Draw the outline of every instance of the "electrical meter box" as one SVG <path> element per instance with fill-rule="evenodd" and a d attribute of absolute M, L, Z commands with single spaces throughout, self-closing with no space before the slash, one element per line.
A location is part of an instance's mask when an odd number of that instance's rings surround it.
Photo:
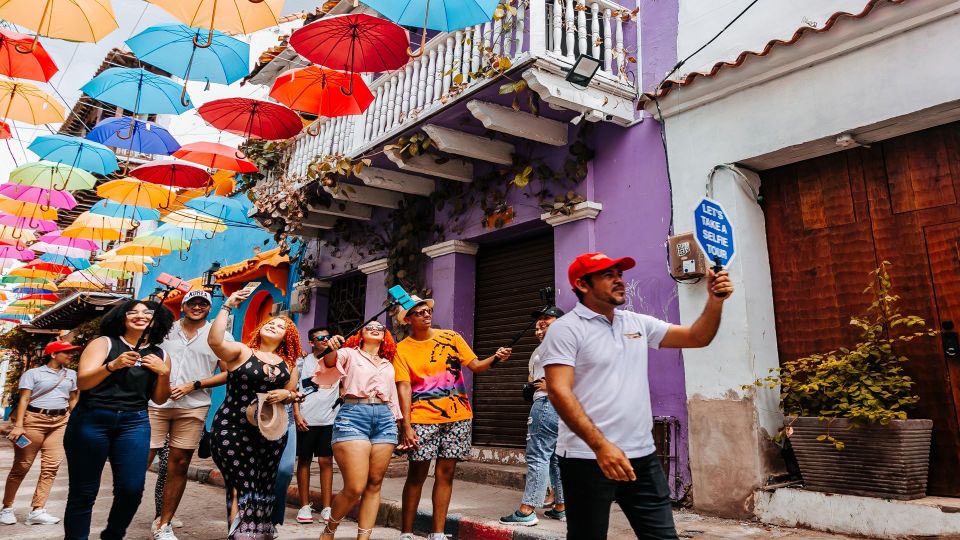
<path fill-rule="evenodd" d="M 671 276 L 678 280 L 684 280 L 701 278 L 706 275 L 707 263 L 702 251 L 697 243 L 693 232 L 688 232 L 669 237 L 668 244 Z"/>

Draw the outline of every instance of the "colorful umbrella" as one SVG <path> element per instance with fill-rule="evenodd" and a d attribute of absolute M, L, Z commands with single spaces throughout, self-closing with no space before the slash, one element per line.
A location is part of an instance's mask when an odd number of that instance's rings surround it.
<path fill-rule="evenodd" d="M 161 219 L 164 223 L 187 229 L 193 229 L 207 231 L 217 233 L 225 231 L 227 227 L 221 219 L 202 214 L 190 208 L 186 208 L 168 214 Z"/>
<path fill-rule="evenodd" d="M 0 74 L 11 78 L 28 79 L 47 83 L 58 70 L 53 60 L 42 45 L 38 44 L 29 51 L 30 44 L 35 38 L 31 36 L 5 29 L 0 29 Z"/>
<path fill-rule="evenodd" d="M 167 188 L 138 180 L 121 179 L 106 182 L 98 187 L 96 191 L 98 196 L 120 204 L 148 208 L 159 208 L 170 200 L 172 192 Z"/>
<path fill-rule="evenodd" d="M 65 265 L 52 263 L 37 259 L 21 267 L 23 269 L 31 269 L 65 275 L 70 273 L 74 270 L 70 267 Z"/>
<path fill-rule="evenodd" d="M 228 98 L 208 102 L 198 109 L 200 116 L 209 124 L 215 128 L 247 138 L 274 140 L 288 139 L 296 135 L 302 130 L 303 122 L 297 113 L 283 105 L 247 98 Z"/>
<path fill-rule="evenodd" d="M 8 139 L 12 139 L 12 132 L 8 123 L 0 121 L 0 140 Z"/>
<path fill-rule="evenodd" d="M 181 147 L 166 129 L 152 122 L 134 120 L 132 135 L 125 139 L 118 136 L 119 131 L 128 129 L 130 122 L 127 118 L 109 118 L 98 122 L 86 136 L 87 139 L 97 142 L 107 146 L 145 154 L 169 155 Z"/>
<path fill-rule="evenodd" d="M 211 176 L 206 170 L 190 162 L 173 159 L 165 159 L 163 160 L 156 160 L 137 167 L 130 171 L 130 176 L 148 182 L 168 187 L 172 189 L 176 187 L 191 188 L 197 188 L 207 186 L 211 181 Z"/>
<path fill-rule="evenodd" d="M 166 255 L 172 252 L 172 249 L 168 249 L 161 247 L 152 247 L 128 242 L 117 247 L 107 253 L 121 256 L 128 255 L 142 257 L 153 257 Z"/>
<path fill-rule="evenodd" d="M 427 29 L 448 32 L 491 21 L 495 10 L 501 0 L 362 0 L 362 2 L 401 26 L 412 27 L 420 27 L 424 29 L 419 50 L 416 54 L 408 49 L 408 55 L 414 57 L 422 55 L 426 43 Z"/>
<path fill-rule="evenodd" d="M 221 196 L 205 196 L 195 198 L 185 203 L 185 207 L 192 209 L 203 215 L 216 219 L 227 221 L 243 223 L 248 223 L 250 220 L 244 207 L 240 202 L 230 198 Z"/>
<path fill-rule="evenodd" d="M 111 287 L 116 284 L 116 280 L 105 276 L 97 276 L 89 273 L 89 269 L 75 272 L 67 276 L 60 284 L 61 288 L 97 290 Z"/>
<path fill-rule="evenodd" d="M 331 69 L 315 66 L 310 66 L 305 68 L 290 70 L 277 78 L 270 92 L 270 96 L 293 109 L 306 112 L 320 116 L 333 117 L 362 114 L 373 101 L 374 97 L 359 75 L 345 73 Z"/>
<path fill-rule="evenodd" d="M 160 68 L 184 80 L 181 96 L 181 104 L 187 107 L 186 94 L 186 82 L 190 80 L 206 80 L 207 84 L 212 83 L 228 85 L 244 77 L 249 71 L 249 63 L 250 49 L 248 44 L 217 31 L 213 31 L 209 43 L 201 47 L 196 44 L 201 38 L 202 30 L 181 25 L 161 25 L 151 27 L 125 41 L 139 60 Z"/>
<path fill-rule="evenodd" d="M 127 68 L 113 67 L 104 71 L 85 84 L 81 90 L 91 98 L 118 106 L 134 113 L 125 134 L 117 134 L 122 140 L 132 137 L 136 122 L 134 117 L 138 114 L 180 114 L 194 107 L 189 102 L 189 96 L 183 95 L 187 105 L 181 103 L 181 88 L 172 80 L 149 72 L 141 68 Z"/>
<path fill-rule="evenodd" d="M 21 286 L 11 289 L 11 292 L 18 294 L 33 294 L 55 292 L 58 290 L 57 286 L 53 284 L 43 285 L 35 284 L 37 285 Z"/>
<path fill-rule="evenodd" d="M 195 37 L 193 42 L 199 47 L 208 47 L 214 41 L 214 29 L 237 34 L 246 34 L 262 29 L 278 25 L 285 0 L 149 0 L 191 27 L 209 28 L 209 34 L 204 42 Z"/>
<path fill-rule="evenodd" d="M 83 272 L 87 274 L 99 278 L 120 278 L 124 279 L 132 276 L 131 272 L 115 269 L 105 268 L 97 264 L 96 263 Z"/>
<path fill-rule="evenodd" d="M 43 253 L 45 255 L 59 256 L 64 258 L 81 259 L 89 256 L 92 250 L 86 250 L 74 247 L 47 243 L 48 242 L 39 241 L 30 246 L 31 250 Z"/>
<path fill-rule="evenodd" d="M 125 246 L 138 246 L 170 252 L 185 249 L 189 249 L 191 242 L 185 239 L 186 231 L 178 227 L 168 226 L 163 226 L 149 233 L 142 234 L 135 237 Z M 168 227 L 166 231 L 161 231 L 161 235 L 157 236 L 151 235 L 155 232 L 159 231 L 163 227 Z M 175 232 L 177 230 L 182 232 Z"/>
<path fill-rule="evenodd" d="M 119 169 L 118 163 L 113 151 L 101 144 L 83 138 L 66 135 L 54 134 L 36 137 L 27 148 L 44 160 L 64 164 L 94 173 L 105 176 Z"/>
<path fill-rule="evenodd" d="M 46 300 L 28 300 L 20 299 L 8 305 L 11 307 L 20 307 L 30 309 L 39 309 L 56 303 L 56 301 Z"/>
<path fill-rule="evenodd" d="M 297 53 L 317 65 L 344 71 L 351 75 L 360 72 L 384 72 L 402 68 L 409 60 L 406 50 L 409 43 L 409 33 L 393 22 L 366 14 L 357 13 L 335 16 L 328 16 L 304 26 L 294 32 L 288 41 Z M 352 87 L 342 90 L 345 95 L 352 93 Z"/>
<path fill-rule="evenodd" d="M 68 257 L 51 253 L 43 253 L 37 260 L 43 263 L 48 264 L 60 265 L 71 268 L 73 270 L 81 270 L 89 267 L 90 263 L 87 258 L 81 257 Z"/>
<path fill-rule="evenodd" d="M 125 230 L 133 227 L 133 221 L 83 212 L 75 219 L 73 223 L 61 232 L 62 236 L 74 238 L 104 241 L 113 240 L 121 240 L 125 235 Z"/>
<path fill-rule="evenodd" d="M 27 163 L 16 168 L 10 174 L 9 181 L 21 185 L 38 187 L 50 190 L 67 190 L 71 191 L 85 189 L 92 189 L 97 181 L 96 177 L 83 170 L 59 163 L 42 160 L 38 162 Z"/>
<path fill-rule="evenodd" d="M 30 229 L 38 232 L 45 233 L 57 230 L 58 226 L 55 221 L 25 217 L 19 217 L 4 213 L 0 213 L 0 225 L 4 225 L 16 228 L 25 229 Z"/>
<path fill-rule="evenodd" d="M 119 203 L 105 199 L 99 201 L 90 208 L 91 213 L 113 217 L 124 218 L 140 221 L 158 220 L 160 217 L 160 212 L 154 209 Z"/>
<path fill-rule="evenodd" d="M 82 253 L 78 256 L 74 255 L 63 255 L 67 257 L 77 257 L 88 258 L 90 252 L 99 249 L 97 244 L 91 240 L 74 238 L 63 236 L 58 230 L 50 233 L 45 234 L 38 239 L 38 243 L 44 243 L 53 246 L 59 246 L 78 250 Z M 32 248 L 35 249 L 37 244 L 33 244 Z"/>
<path fill-rule="evenodd" d="M 243 153 L 232 147 L 217 143 L 207 142 L 198 142 L 184 145 L 173 154 L 174 157 L 202 165 L 211 169 L 221 169 L 241 173 L 257 172 L 258 168 L 250 161 L 246 159 Z"/>
<path fill-rule="evenodd" d="M 51 208 L 45 208 L 33 203 L 11 199 L 6 197 L 0 196 L 0 212 L 31 220 L 28 224 L 29 228 L 35 228 L 31 225 L 38 219 L 55 221 L 57 218 L 57 211 Z"/>
<path fill-rule="evenodd" d="M 51 207 L 59 209 L 69 210 L 77 206 L 77 200 L 68 191 L 58 190 L 52 190 L 38 187 L 11 183 L 0 185 L 0 195 L 1 195 L 20 201 L 27 201 L 47 208 Z M 40 228 L 38 227 L 27 227 L 30 228 Z"/>
<path fill-rule="evenodd" d="M 0 242 L 11 244 L 21 244 L 27 242 L 33 242 L 37 240 L 35 233 L 29 229 L 20 229 L 5 225 L 0 227 Z"/>
<path fill-rule="evenodd" d="M 96 42 L 117 28 L 118 25 L 109 0 L 47 0 L 41 3 L 34 0 L 8 0 L 0 3 L 0 18 L 35 31 L 37 35 L 77 42 Z M 32 52 L 32 49 L 19 48 L 19 52 Z"/>
<path fill-rule="evenodd" d="M 17 81 L 0 80 L 0 109 L 3 113 L 2 120 L 14 120 L 36 125 L 51 123 L 59 123 L 64 121 L 64 108 L 56 99 L 31 84 Z"/>
<path fill-rule="evenodd" d="M 23 266 L 25 267 L 16 268 L 10 271 L 7 276 L 11 277 L 15 276 L 33 279 L 47 280 L 51 281 L 62 276 L 56 272 L 52 272 L 36 268 Z"/>
<path fill-rule="evenodd" d="M 119 270 L 125 272 L 144 273 L 148 270 L 146 264 L 153 264 L 153 259 L 148 257 L 143 258 L 132 256 L 119 256 L 101 261 L 97 266 L 107 269 Z"/>
<path fill-rule="evenodd" d="M 51 279 L 12 275 L 7 275 L 0 277 L 0 284 L 27 284 L 32 286 L 35 285 L 44 285 L 52 283 Z"/>
<path fill-rule="evenodd" d="M 0 247 L 0 259 L 6 259 L 26 261 L 33 260 L 36 256 L 32 249 L 28 249 L 20 245 L 12 245 L 2 244 Z"/>

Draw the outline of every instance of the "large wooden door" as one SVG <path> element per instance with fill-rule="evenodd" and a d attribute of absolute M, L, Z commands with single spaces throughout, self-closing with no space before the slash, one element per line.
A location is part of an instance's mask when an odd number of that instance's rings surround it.
<path fill-rule="evenodd" d="M 855 343 L 858 332 L 849 324 L 850 316 L 862 311 L 871 301 L 862 291 L 867 284 L 867 273 L 885 260 L 892 263 L 890 272 L 905 312 L 922 316 L 931 327 L 939 328 L 942 321 L 951 320 L 960 324 L 960 203 L 960 125 L 952 124 L 885 141 L 874 146 L 842 152 L 764 172 L 762 184 L 773 286 L 780 361 Z M 957 406 L 960 402 L 960 363 L 945 358 L 938 338 L 923 338 L 901 351 L 912 359 L 907 370 L 916 383 L 914 389 L 921 399 L 910 416 L 935 420 L 928 492 L 939 495 L 960 495 L 960 430 Z"/>

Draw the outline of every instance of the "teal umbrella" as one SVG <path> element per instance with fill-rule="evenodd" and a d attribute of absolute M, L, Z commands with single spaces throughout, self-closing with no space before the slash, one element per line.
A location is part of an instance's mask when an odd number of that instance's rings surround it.
<path fill-rule="evenodd" d="M 365 4 L 377 11 L 385 17 L 403 26 L 424 28 L 420 49 L 416 55 L 409 51 L 410 56 L 421 56 L 426 42 L 426 29 L 449 32 L 491 21 L 495 10 L 501 0 L 360 0 Z"/>

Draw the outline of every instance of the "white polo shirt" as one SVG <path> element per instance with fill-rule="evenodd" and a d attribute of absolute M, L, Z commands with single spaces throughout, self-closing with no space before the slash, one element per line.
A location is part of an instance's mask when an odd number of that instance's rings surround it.
<path fill-rule="evenodd" d="M 650 316 L 616 309 L 612 325 L 606 317 L 578 303 L 573 310 L 553 323 L 540 348 L 543 365 L 559 364 L 573 366 L 575 370 L 573 391 L 588 416 L 606 438 L 623 450 L 629 459 L 647 456 L 656 452 L 652 432 L 653 425 L 648 376 L 648 347 L 657 348 L 671 324 Z M 557 447 L 557 455 L 571 458 L 596 459 L 594 452 L 587 444 L 569 429 L 561 418 Z"/>
<path fill-rule="evenodd" d="M 71 392 L 77 391 L 77 372 L 71 369 L 63 368 L 57 371 L 45 366 L 41 366 L 25 371 L 19 381 L 19 389 L 29 389 L 33 396 L 45 392 L 38 399 L 31 398 L 29 405 L 43 409 L 62 409 L 67 408 Z"/>
<path fill-rule="evenodd" d="M 211 377 L 216 373 L 219 359 L 213 352 L 208 343 L 208 336 L 212 325 L 207 321 L 192 338 L 188 338 L 183 332 L 180 319 L 174 323 L 161 346 L 171 360 L 170 384 L 171 388 Z M 179 400 L 169 399 L 161 406 L 150 401 L 148 406 L 156 408 L 192 408 L 209 407 L 211 403 L 211 389 L 199 389 L 191 392 Z M 226 331 L 224 341 L 234 341 L 233 336 Z"/>

